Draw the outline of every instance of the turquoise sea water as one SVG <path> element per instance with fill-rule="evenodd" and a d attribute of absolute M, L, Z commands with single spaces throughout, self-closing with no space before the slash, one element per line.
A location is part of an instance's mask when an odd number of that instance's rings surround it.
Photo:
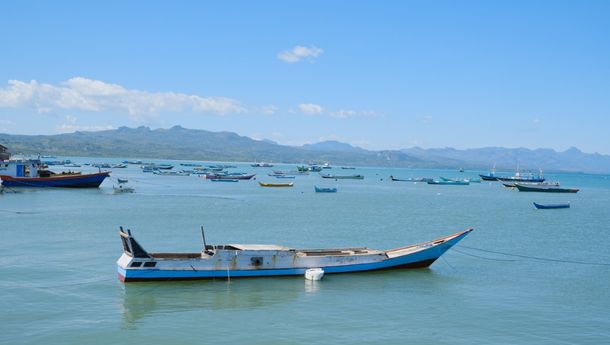
<path fill-rule="evenodd" d="M 563 186 L 582 188 L 578 194 L 555 195 L 511 191 L 494 182 L 459 186 L 437 186 L 389 181 L 389 177 L 474 177 L 478 172 L 359 168 L 355 170 L 332 169 L 332 174 L 365 174 L 365 180 L 323 180 L 316 174 L 296 177 L 294 188 L 260 188 L 256 182 L 287 182 L 266 176 L 272 169 L 241 166 L 237 170 L 258 172 L 258 180 L 216 184 L 196 177 L 157 176 L 141 173 L 138 166 L 114 170 L 112 177 L 128 178 L 136 194 L 112 195 L 112 180 L 106 180 L 100 189 L 80 190 L 59 189 L 51 190 L 29 189 L 21 193 L 0 195 L 0 343 L 13 344 L 182 344 L 207 343 L 266 344 L 330 344 L 363 342 L 393 344 L 602 344 L 610 339 L 610 253 L 608 242 L 610 231 L 610 176 L 576 174 L 548 174 L 548 179 L 560 181 Z M 202 247 L 199 226 L 205 225 L 208 243 L 271 243 L 297 247 L 328 247 L 359 246 L 386 249 L 433 239 L 472 226 L 476 230 L 428 269 L 387 271 L 327 276 L 320 282 L 308 282 L 301 277 L 261 278 L 206 281 L 121 284 L 117 278 L 115 262 L 122 251 L 117 231 L 120 225 L 129 228 L 148 251 L 198 251 Z M 572 207 L 566 210 L 535 210 L 531 202 L 561 202 L 570 200 Z M 337 194 L 314 194 L 313 186 L 339 186 Z M 273 169 L 294 169 L 288 166 L 277 166 Z M 103 160 L 80 158 L 82 162 Z"/>

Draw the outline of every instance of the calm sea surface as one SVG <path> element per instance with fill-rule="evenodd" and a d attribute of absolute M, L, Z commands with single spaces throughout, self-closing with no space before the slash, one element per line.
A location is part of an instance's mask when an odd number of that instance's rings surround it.
<path fill-rule="evenodd" d="M 99 189 L 81 190 L 57 189 L 51 190 L 29 189 L 21 193 L 0 195 L 0 343 L 5 344 L 226 344 L 342 344 L 346 343 L 429 344 L 604 344 L 610 340 L 610 176 L 575 174 L 547 174 L 547 179 L 560 181 L 563 186 L 582 188 L 578 194 L 560 195 L 515 192 L 489 181 L 468 186 L 437 186 L 389 181 L 389 177 L 471 177 L 480 172 L 359 168 L 352 170 L 333 169 L 325 173 L 366 175 L 364 180 L 323 180 L 316 174 L 296 177 L 294 188 L 260 188 L 257 181 L 286 182 L 266 176 L 272 169 L 240 165 L 239 171 L 257 171 L 257 180 L 234 183 L 213 183 L 194 176 L 180 177 L 143 174 L 137 165 L 115 170 Z M 208 243 L 268 243 L 299 247 L 363 246 L 384 249 L 425 241 L 470 227 L 476 230 L 428 269 L 330 275 L 318 282 L 310 282 L 301 277 L 263 278 L 206 281 L 122 284 L 117 278 L 115 262 L 122 252 L 118 231 L 119 225 L 129 228 L 148 251 L 198 251 L 202 248 L 199 226 L 205 225 Z M 128 178 L 136 194 L 112 195 L 114 178 Z M 571 202 L 571 210 L 535 210 L 531 202 Z M 339 186 L 337 194 L 315 194 L 314 186 Z M 100 162 L 104 159 L 73 158 L 78 162 Z M 294 169 L 294 166 L 277 166 L 273 169 Z"/>

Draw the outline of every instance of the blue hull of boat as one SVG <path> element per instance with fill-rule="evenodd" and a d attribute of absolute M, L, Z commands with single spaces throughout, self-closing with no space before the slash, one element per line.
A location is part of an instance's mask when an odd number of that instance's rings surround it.
<path fill-rule="evenodd" d="M 326 188 L 314 186 L 314 189 L 316 193 L 335 193 L 337 192 L 337 188 Z"/>
<path fill-rule="evenodd" d="M 28 178 L 4 176 L 0 176 L 2 179 L 2 185 L 8 187 L 27 187 L 42 188 L 51 187 L 74 188 L 98 188 L 105 178 L 109 176 L 110 172 L 102 172 L 102 173 L 68 176 L 63 176 L 48 178 Z"/>

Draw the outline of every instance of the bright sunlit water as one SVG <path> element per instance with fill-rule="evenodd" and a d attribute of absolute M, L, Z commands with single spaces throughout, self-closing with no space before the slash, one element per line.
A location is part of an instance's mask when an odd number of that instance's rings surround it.
<path fill-rule="evenodd" d="M 491 181 L 465 186 L 437 186 L 389 181 L 389 177 L 473 177 L 483 172 L 360 168 L 353 170 L 335 169 L 323 172 L 366 175 L 364 180 L 322 180 L 316 173 L 296 177 L 294 188 L 261 188 L 256 182 L 288 182 L 266 176 L 272 170 L 241 164 L 238 171 L 257 171 L 257 180 L 234 183 L 213 183 L 194 176 L 178 177 L 143 174 L 137 166 L 115 170 L 99 189 L 28 189 L 0 196 L 0 344 L 221 344 L 336 344 L 341 343 L 436 344 L 602 344 L 610 339 L 610 247 L 610 177 L 579 174 L 546 174 L 549 180 L 559 180 L 563 186 L 582 188 L 578 194 L 518 193 Z M 181 282 L 120 283 L 117 277 L 115 262 L 122 252 L 118 231 L 119 225 L 129 228 L 148 251 L 199 251 L 202 247 L 199 226 L 205 226 L 208 243 L 268 243 L 299 247 L 328 247 L 361 246 L 384 249 L 425 241 L 470 227 L 476 230 L 428 269 L 385 271 L 325 276 L 321 282 L 310 282 L 301 277 L 262 278 Z M 112 195 L 114 178 L 128 178 L 136 194 Z M 570 210 L 536 210 L 531 202 L 571 202 Z M 337 194 L 314 193 L 314 185 L 340 188 Z M 102 159 L 74 158 L 79 162 L 98 162 Z M 481 251 L 472 248 L 519 255 L 511 256 Z M 277 166 L 273 169 L 294 169 L 294 166 Z M 557 261 L 535 260 L 529 256 Z"/>

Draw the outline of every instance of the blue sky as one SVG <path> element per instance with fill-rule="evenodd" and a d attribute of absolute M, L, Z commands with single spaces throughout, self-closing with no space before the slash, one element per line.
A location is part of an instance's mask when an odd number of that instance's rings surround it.
<path fill-rule="evenodd" d="M 285 144 L 296 145 L 334 139 L 373 149 L 394 149 L 414 146 L 470 148 L 493 146 L 566 149 L 575 146 L 587 152 L 610 154 L 610 140 L 606 139 L 610 123 L 610 2 L 604 1 L 317 1 L 299 2 L 273 1 L 161 2 L 153 1 L 47 2 L 14 1 L 0 3 L 0 133 L 45 134 L 145 125 L 153 128 L 179 126 L 217 131 L 230 131 L 260 139 L 266 138 Z"/>

